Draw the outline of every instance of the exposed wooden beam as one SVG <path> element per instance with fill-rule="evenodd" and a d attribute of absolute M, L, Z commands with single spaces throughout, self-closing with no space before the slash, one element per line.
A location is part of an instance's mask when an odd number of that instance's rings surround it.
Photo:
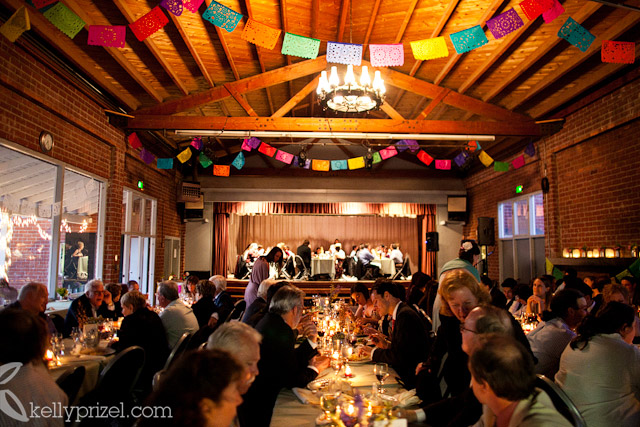
<path fill-rule="evenodd" d="M 228 148 L 222 141 L 221 139 L 216 137 L 215 140 L 220 147 L 225 151 L 227 155 L 230 155 L 231 153 Z"/>
<path fill-rule="evenodd" d="M 501 92 L 524 73 L 531 69 L 532 66 L 547 53 L 563 40 L 555 34 L 549 34 L 548 38 L 541 45 L 536 51 L 530 54 L 518 65 L 516 69 L 503 79 L 500 84 L 495 87 L 482 97 L 482 100 L 486 102 L 491 100 Z M 601 4 L 589 1 L 585 3 L 583 7 L 576 13 L 572 15 L 572 19 L 579 23 L 583 22 L 600 8 Z"/>
<path fill-rule="evenodd" d="M 539 126 L 532 121 L 510 121 L 506 122 L 484 121 L 465 122 L 451 121 L 381 119 L 326 118 L 310 118 L 288 117 L 275 118 L 267 117 L 211 117 L 189 116 L 166 116 L 138 116 L 129 120 L 128 127 L 133 130 L 142 129 L 180 129 L 203 130 L 242 130 L 328 132 L 413 133 L 470 134 L 536 136 L 540 134 Z"/>
<path fill-rule="evenodd" d="M 224 86 L 229 92 L 232 96 L 241 106 L 245 110 L 249 116 L 253 117 L 257 117 L 257 114 L 247 101 L 235 88 L 229 84 L 224 84 Z"/>
<path fill-rule="evenodd" d="M 560 67 L 549 74 L 532 88 L 512 100 L 508 104 L 508 109 L 513 109 L 527 101 L 569 72 L 577 67 L 595 54 L 600 52 L 603 40 L 615 40 L 640 21 L 640 13 L 629 13 L 622 19 L 618 21 L 604 33 L 598 35 L 586 52 L 573 55 L 570 59 L 564 62 Z M 575 49 L 575 47 L 570 47 L 570 49 Z"/>
<path fill-rule="evenodd" d="M 192 41 L 184 27 L 181 22 L 179 17 L 176 16 L 169 12 L 169 15 L 181 36 L 204 78 L 209 83 L 210 87 L 214 87 L 215 85 L 204 63 Z"/>
<path fill-rule="evenodd" d="M 312 60 L 303 61 L 233 82 L 225 84 L 234 87 L 237 92 L 241 94 L 268 87 L 319 72 L 325 69 L 327 64 L 326 60 L 326 56 L 321 56 Z M 230 92 L 223 86 L 219 86 L 201 93 L 190 95 L 174 101 L 169 101 L 159 105 L 144 109 L 139 110 L 136 114 L 173 114 L 191 109 L 198 106 L 218 101 L 231 96 Z"/>
<path fill-rule="evenodd" d="M 263 74 L 266 70 L 262 54 L 262 49 L 260 46 L 254 45 L 255 47 L 257 56 L 261 71 Z M 272 114 L 274 110 L 274 106 L 271 93 L 270 88 L 265 88 L 269 109 L 270 114 Z M 249 17 L 253 19 L 253 15 L 250 0 L 245 0 L 245 5 L 247 9 Z"/>
<path fill-rule="evenodd" d="M 392 107 L 387 103 L 383 103 L 381 107 L 380 108 L 392 119 L 404 120 L 404 117 L 399 113 Z"/>
<path fill-rule="evenodd" d="M 412 0 L 411 4 L 409 5 L 407 9 L 402 23 L 394 40 L 394 44 L 400 43 L 412 16 L 418 1 L 419 0 Z"/>
<path fill-rule="evenodd" d="M 186 87 L 178 75 L 174 72 L 175 65 L 170 64 L 156 45 L 151 37 L 147 37 L 143 42 L 147 47 L 176 85 L 185 95 L 189 93 Z M 137 18 L 124 0 L 114 0 L 114 3 L 118 8 L 129 23 L 136 22 Z"/>
<path fill-rule="evenodd" d="M 215 29 L 222 47 L 225 54 L 226 59 L 233 74 L 236 80 L 240 80 L 240 76 L 237 67 L 235 63 L 231 52 L 227 43 L 225 39 L 224 31 L 218 26 L 214 26 Z"/>
<path fill-rule="evenodd" d="M 546 104 L 540 105 L 529 110 L 534 117 L 538 118 L 569 101 L 590 87 L 596 84 L 617 72 L 629 64 L 617 64 L 610 63 L 601 65 L 599 69 L 583 78 L 579 78 L 574 86 L 560 93 L 558 98 L 550 98 L 552 105 Z M 638 61 L 640 52 L 640 44 L 636 44 L 635 49 L 635 55 L 636 61 Z"/>
<path fill-rule="evenodd" d="M 85 53 L 71 40 L 66 37 L 61 37 L 60 31 L 35 9 L 24 2 L 19 0 L 5 0 L 4 2 L 12 7 L 12 12 L 23 6 L 27 7 L 31 24 L 31 31 L 34 31 L 41 36 L 50 44 L 55 47 L 71 62 L 77 66 L 84 72 L 104 88 L 108 92 L 133 111 L 142 104 L 132 95 L 115 86 L 110 80 L 118 81 L 110 75 L 108 79 L 103 73 L 102 67 Z"/>
<path fill-rule="evenodd" d="M 318 75 L 308 83 L 296 94 L 292 97 L 279 109 L 270 117 L 282 117 L 288 113 L 292 109 L 316 88 L 318 84 L 319 79 L 320 75 Z"/>
<path fill-rule="evenodd" d="M 440 84 L 446 77 L 449 72 L 454 68 L 458 61 L 462 56 L 461 54 L 453 54 L 450 58 L 446 65 L 441 70 L 434 80 L 434 84 Z M 491 18 L 504 1 L 505 0 L 493 0 L 489 7 L 485 11 L 482 16 L 476 24 L 484 27 L 487 20 Z"/>
<path fill-rule="evenodd" d="M 280 0 L 281 27 L 283 34 L 287 32 L 289 27 L 288 24 L 288 20 L 286 0 Z M 293 90 L 292 79 L 286 80 L 288 89 L 288 97 L 291 98 L 293 94 Z M 287 65 L 292 65 L 292 59 L 290 55 L 285 55 L 285 60 L 286 58 Z"/>
<path fill-rule="evenodd" d="M 369 41 L 378 13 L 381 2 L 381 0 L 376 0 L 374 5 L 372 11 L 370 18 L 365 35 L 365 38 L 363 44 L 363 51 L 366 51 Z"/>
<path fill-rule="evenodd" d="M 346 22 L 349 15 L 350 0 L 341 0 L 341 7 L 340 12 L 338 29 L 337 36 L 337 42 L 343 42 L 344 36 L 344 31 L 346 26 Z"/>
<path fill-rule="evenodd" d="M 320 0 L 312 0 L 311 13 L 311 37 L 316 38 L 318 33 L 320 20 Z"/>
<path fill-rule="evenodd" d="M 426 119 L 428 116 L 448 94 L 451 90 L 443 87 L 439 94 L 429 102 L 429 103 L 416 118 L 418 120 L 422 119 Z"/>

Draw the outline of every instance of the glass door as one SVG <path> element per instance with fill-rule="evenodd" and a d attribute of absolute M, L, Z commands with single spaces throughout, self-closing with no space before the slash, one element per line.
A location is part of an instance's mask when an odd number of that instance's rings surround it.
<path fill-rule="evenodd" d="M 124 216 L 123 227 L 121 282 L 126 283 L 131 280 L 138 282 L 142 293 L 148 293 L 153 290 L 155 261 L 156 229 L 156 222 L 157 200 L 147 197 L 137 192 L 125 189 L 123 196 L 123 212 Z"/>

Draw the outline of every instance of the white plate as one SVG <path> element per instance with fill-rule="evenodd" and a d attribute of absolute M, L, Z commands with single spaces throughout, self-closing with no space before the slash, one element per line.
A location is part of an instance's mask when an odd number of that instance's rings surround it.
<path fill-rule="evenodd" d="M 331 380 L 330 378 L 323 378 L 321 379 L 317 379 L 312 381 L 307 384 L 307 388 L 312 391 L 320 391 L 327 387 L 330 384 Z"/>

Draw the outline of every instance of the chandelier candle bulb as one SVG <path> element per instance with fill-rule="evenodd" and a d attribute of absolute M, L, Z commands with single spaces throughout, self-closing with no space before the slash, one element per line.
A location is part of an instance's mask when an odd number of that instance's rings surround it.
<path fill-rule="evenodd" d="M 331 73 L 329 79 L 329 84 L 331 89 L 334 89 L 339 86 L 339 79 L 336 66 L 332 66 L 331 69 Z"/>
<path fill-rule="evenodd" d="M 347 68 L 347 72 L 345 76 L 345 85 L 346 85 L 350 86 L 355 85 L 356 82 L 353 70 L 353 65 L 349 64 Z"/>
<path fill-rule="evenodd" d="M 362 70 L 361 79 L 360 81 L 362 86 L 366 88 L 371 87 L 371 80 L 368 71 L 368 67 L 366 66 L 362 66 Z"/>

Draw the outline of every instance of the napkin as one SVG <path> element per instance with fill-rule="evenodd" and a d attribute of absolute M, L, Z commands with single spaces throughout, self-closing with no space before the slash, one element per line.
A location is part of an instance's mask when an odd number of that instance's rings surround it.
<path fill-rule="evenodd" d="M 416 394 L 416 389 L 405 391 L 392 396 L 398 401 L 398 405 L 401 407 L 407 407 L 417 405 L 421 402 L 420 398 Z"/>
<path fill-rule="evenodd" d="M 320 401 L 319 395 L 309 390 L 301 388 L 294 387 L 292 390 L 295 396 L 299 399 L 301 403 L 305 404 L 310 403 L 308 404 L 319 405 Z"/>

